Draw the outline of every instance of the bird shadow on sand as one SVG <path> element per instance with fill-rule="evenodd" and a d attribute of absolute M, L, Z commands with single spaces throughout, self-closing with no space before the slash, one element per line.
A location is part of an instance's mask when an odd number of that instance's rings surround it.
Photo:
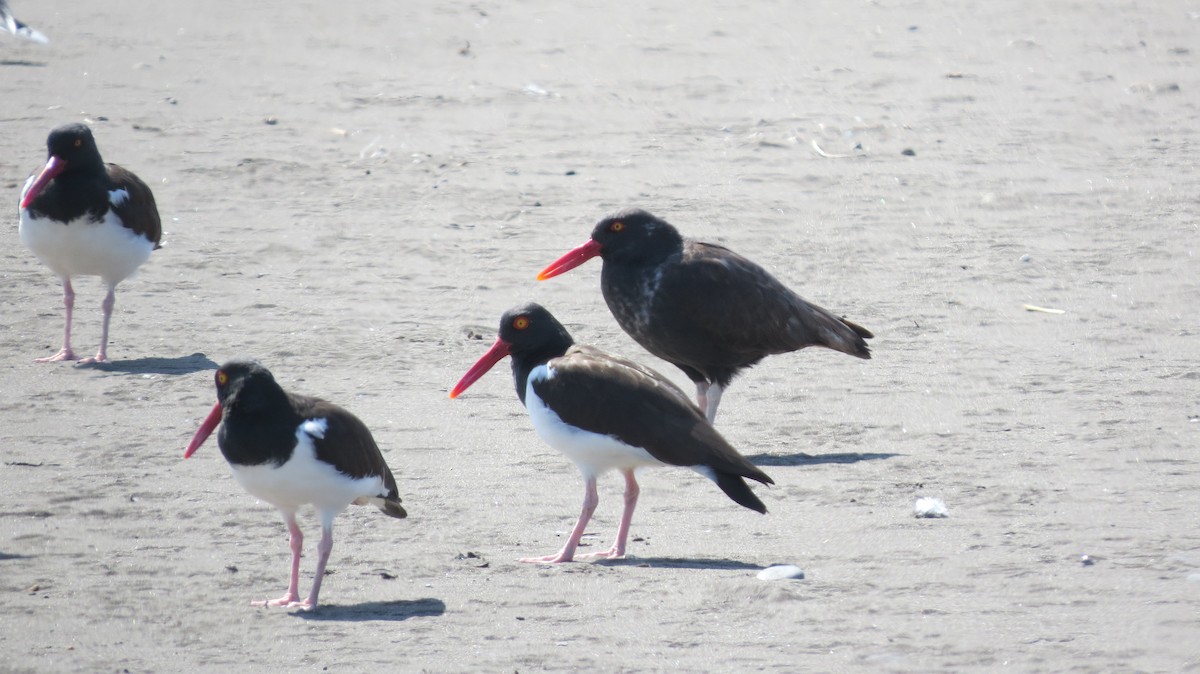
<path fill-rule="evenodd" d="M 181 375 L 206 370 L 217 370 L 219 365 L 201 353 L 195 353 L 188 356 L 172 357 L 148 357 L 117 361 L 111 361 L 81 365 L 77 367 L 115 373 L 134 374 L 148 374 Z"/>
<path fill-rule="evenodd" d="M 322 604 L 314 611 L 297 612 L 292 614 L 310 621 L 345 621 L 354 622 L 377 621 L 402 621 L 412 618 L 441 616 L 445 611 L 444 601 L 432 598 L 420 598 L 422 599 L 366 602 L 352 605 Z"/>
<path fill-rule="evenodd" d="M 797 466 L 827 464 L 849 464 L 865 461 L 889 459 L 900 455 L 893 453 L 862 453 L 853 452 L 816 455 L 802 453 L 781 455 L 775 454 L 760 454 L 745 456 L 749 461 L 757 466 Z"/>
<path fill-rule="evenodd" d="M 596 560 L 593 564 L 605 566 L 617 566 L 659 568 L 709 570 L 747 570 L 756 571 L 763 570 L 763 566 L 730 559 L 723 559 L 656 557 L 644 557 L 628 556 L 621 559 L 612 559 Z"/>

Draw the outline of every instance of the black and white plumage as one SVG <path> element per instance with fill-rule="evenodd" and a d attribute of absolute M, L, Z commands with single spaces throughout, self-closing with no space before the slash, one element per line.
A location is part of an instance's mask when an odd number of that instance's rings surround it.
<path fill-rule="evenodd" d="M 41 362 L 77 359 L 70 343 L 75 293 L 70 280 L 77 276 L 99 276 L 107 286 L 107 294 L 102 303 L 103 321 L 100 344 L 95 357 L 82 359 L 84 363 L 106 361 L 109 329 L 117 284 L 134 274 L 160 244 L 162 233 L 161 224 L 154 197 L 149 187 L 133 173 L 115 164 L 107 164 L 102 160 L 90 128 L 75 122 L 54 129 L 47 138 L 48 159 L 42 170 L 27 180 L 22 191 L 19 226 L 21 241 L 62 280 L 65 311 L 64 344 L 57 354 L 36 360 Z"/>
<path fill-rule="evenodd" d="M 497 340 L 450 392 L 455 398 L 504 357 L 511 356 L 515 388 L 539 436 L 577 464 L 585 480 L 585 496 L 580 516 L 565 546 L 556 554 L 520 560 L 525 562 L 554 563 L 572 561 L 584 530 L 598 502 L 597 476 L 614 469 L 622 471 L 626 484 L 624 509 L 613 547 L 586 557 L 617 558 L 625 554 L 628 532 L 639 491 L 634 472 L 639 467 L 685 466 L 712 480 L 736 503 L 765 514 L 766 507 L 747 485 L 745 477 L 770 485 L 774 481 L 732 448 L 679 388 L 651 369 L 588 346 L 575 345 L 565 328 L 542 306 L 532 303 L 511 309 L 502 316 Z"/>
<path fill-rule="evenodd" d="M 14 16 L 8 6 L 7 0 L 0 0 L 0 28 L 17 37 L 44 44 L 50 42 L 44 34 L 21 21 Z"/>
<path fill-rule="evenodd" d="M 670 224 L 641 209 L 627 209 L 602 219 L 594 228 L 589 240 L 556 260 L 538 275 L 539 281 L 564 273 L 597 256 L 602 257 L 601 289 L 606 302 L 621 328 L 649 352 L 677 366 L 696 384 L 698 404 L 713 422 L 723 392 L 738 373 L 768 356 L 818 345 L 869 360 L 871 351 L 865 341 L 873 337 L 871 331 L 804 300 L 757 264 L 724 247 L 685 238 Z"/>
<path fill-rule="evenodd" d="M 292 556 L 291 574 L 287 594 L 279 599 L 258 603 L 262 605 L 310 609 L 317 606 L 322 581 L 332 546 L 332 520 L 351 504 L 374 505 L 393 518 L 406 518 L 395 480 L 369 429 L 350 412 L 325 400 L 284 392 L 267 369 L 257 362 L 237 360 L 225 364 L 215 373 L 218 401 L 184 452 L 188 459 L 220 423 L 218 442 L 237 482 L 254 496 L 275 506 L 282 514 L 289 531 Z M 311 591 L 303 601 L 298 595 L 299 567 L 304 538 L 295 519 L 299 507 L 312 503 L 321 521 L 322 535 L 318 548 L 319 556 Z"/>

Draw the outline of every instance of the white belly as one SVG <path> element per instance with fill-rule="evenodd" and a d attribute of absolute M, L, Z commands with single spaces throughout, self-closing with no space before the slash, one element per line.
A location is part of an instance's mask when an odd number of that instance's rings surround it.
<path fill-rule="evenodd" d="M 656 459 L 644 449 L 627 444 L 611 436 L 578 429 L 566 423 L 538 397 L 531 383 L 553 376 L 553 369 L 543 364 L 532 371 L 528 379 L 525 402 L 527 409 L 536 432 L 546 443 L 560 451 L 575 463 L 586 476 L 596 476 L 613 469 L 630 469 L 648 466 L 661 466 L 668 465 Z"/>
<path fill-rule="evenodd" d="M 123 226 L 111 211 L 98 223 L 86 216 L 66 224 L 44 217 L 36 218 L 23 208 L 20 212 L 19 231 L 21 240 L 43 263 L 61 277 L 94 275 L 102 277 L 106 283 L 113 286 L 132 275 L 149 257 L 154 247 L 153 243 Z"/>
<path fill-rule="evenodd" d="M 356 479 L 338 471 L 331 465 L 317 460 L 312 438 L 304 432 L 303 425 L 297 431 L 297 444 L 290 459 L 280 467 L 272 463 L 253 466 L 230 465 L 235 479 L 249 493 L 259 499 L 283 508 L 296 508 L 311 503 L 319 509 L 338 513 L 358 498 L 376 496 L 385 493 L 383 479 L 377 476 Z"/>

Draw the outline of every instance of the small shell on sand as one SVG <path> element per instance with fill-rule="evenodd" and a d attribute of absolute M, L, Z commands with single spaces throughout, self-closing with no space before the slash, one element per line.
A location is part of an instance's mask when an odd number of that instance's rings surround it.
<path fill-rule="evenodd" d="M 948 510 L 944 502 L 940 499 L 929 497 L 922 497 L 917 500 L 914 506 L 914 516 L 920 518 L 943 518 L 948 516 Z"/>
<path fill-rule="evenodd" d="M 758 579 L 767 580 L 804 579 L 805 576 L 804 571 L 797 566 L 788 564 L 789 565 L 777 565 L 771 566 L 760 571 L 757 575 Z"/>

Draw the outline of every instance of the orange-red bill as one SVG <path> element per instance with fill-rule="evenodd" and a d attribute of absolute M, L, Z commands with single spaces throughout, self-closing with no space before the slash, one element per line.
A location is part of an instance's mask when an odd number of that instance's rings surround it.
<path fill-rule="evenodd" d="M 540 272 L 536 278 L 540 281 L 559 275 L 577 267 L 594 257 L 600 255 L 602 247 L 598 242 L 589 239 L 587 242 L 573 249 L 552 263 Z"/>
<path fill-rule="evenodd" d="M 471 367 L 450 392 L 450 398 L 455 398 L 477 381 L 497 363 L 510 354 L 510 344 L 497 337 L 496 341 L 484 355 Z"/>
<path fill-rule="evenodd" d="M 20 205 L 21 210 L 27 208 L 30 204 L 45 187 L 46 185 L 64 170 L 67 166 L 67 162 L 56 156 L 51 156 L 42 170 L 34 180 L 22 199 Z"/>
<path fill-rule="evenodd" d="M 219 401 L 214 406 L 197 431 L 190 442 L 185 451 L 184 458 L 189 458 L 205 441 L 217 427 L 221 421 L 223 410 Z"/>

